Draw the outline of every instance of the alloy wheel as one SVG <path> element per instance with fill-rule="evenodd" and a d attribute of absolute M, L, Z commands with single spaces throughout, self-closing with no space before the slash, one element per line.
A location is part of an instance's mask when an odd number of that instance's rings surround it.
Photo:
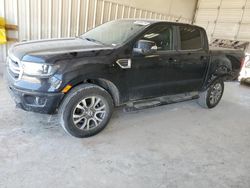
<path fill-rule="evenodd" d="M 77 104 L 73 111 L 73 115 L 72 113 L 74 125 L 78 128 L 82 130 L 90 130 L 95 128 L 100 125 L 103 120 L 104 120 L 106 113 L 106 106 L 102 99 L 99 97 L 95 96 L 91 96 L 83 99 Z"/>
<path fill-rule="evenodd" d="M 216 83 L 211 89 L 210 95 L 209 98 L 210 104 L 213 105 L 217 103 L 220 99 L 222 95 L 223 89 L 221 84 L 220 83 Z"/>

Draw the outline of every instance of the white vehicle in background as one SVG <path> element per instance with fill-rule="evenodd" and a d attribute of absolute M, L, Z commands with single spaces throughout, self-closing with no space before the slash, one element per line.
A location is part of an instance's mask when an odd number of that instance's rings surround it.
<path fill-rule="evenodd" d="M 241 83 L 250 83 L 250 54 L 248 53 L 247 52 L 244 63 L 241 70 L 240 75 L 238 78 L 238 79 L 240 82 Z"/>

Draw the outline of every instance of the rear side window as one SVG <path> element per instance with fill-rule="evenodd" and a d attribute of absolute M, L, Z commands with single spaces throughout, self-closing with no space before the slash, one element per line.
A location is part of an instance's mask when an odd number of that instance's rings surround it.
<path fill-rule="evenodd" d="M 185 26 L 181 26 L 179 27 L 180 33 L 180 46 L 181 50 L 193 50 L 200 49 L 202 48 L 202 44 L 201 33 L 199 29 L 192 27 Z"/>

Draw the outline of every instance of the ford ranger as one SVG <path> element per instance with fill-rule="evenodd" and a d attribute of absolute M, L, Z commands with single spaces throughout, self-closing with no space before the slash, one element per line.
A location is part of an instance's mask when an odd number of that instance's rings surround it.
<path fill-rule="evenodd" d="M 18 107 L 28 111 L 50 114 L 58 114 L 63 128 L 70 135 L 81 138 L 95 135 L 105 128 L 111 117 L 113 108 L 124 105 L 127 111 L 136 110 L 189 99 L 196 99 L 200 105 L 206 108 L 214 108 L 219 102 L 224 92 L 224 81 L 234 79 L 238 77 L 244 57 L 244 53 L 238 50 L 220 49 L 210 49 L 205 29 L 194 25 L 161 21 L 124 19 L 108 22 L 93 29 L 78 37 L 21 42 L 12 46 L 8 51 L 6 78 L 9 89 Z"/>

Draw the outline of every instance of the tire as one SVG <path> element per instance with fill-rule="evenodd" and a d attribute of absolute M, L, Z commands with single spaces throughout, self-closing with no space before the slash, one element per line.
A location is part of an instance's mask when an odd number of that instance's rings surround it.
<path fill-rule="evenodd" d="M 65 131 L 72 136 L 80 138 L 89 137 L 97 134 L 105 128 L 109 121 L 111 117 L 113 110 L 113 101 L 109 93 L 104 89 L 96 85 L 92 84 L 82 84 L 77 86 L 70 91 L 66 96 L 60 108 L 59 113 L 61 124 Z"/>
<path fill-rule="evenodd" d="M 245 83 L 243 79 L 240 80 L 240 85 L 244 85 Z"/>
<path fill-rule="evenodd" d="M 204 91 L 199 93 L 199 96 L 198 101 L 199 105 L 205 108 L 215 108 L 213 107 L 217 106 L 221 99 L 224 91 L 224 83 L 222 79 L 217 79 L 208 89 Z M 214 100 L 212 99 L 213 97 L 215 98 Z"/>

